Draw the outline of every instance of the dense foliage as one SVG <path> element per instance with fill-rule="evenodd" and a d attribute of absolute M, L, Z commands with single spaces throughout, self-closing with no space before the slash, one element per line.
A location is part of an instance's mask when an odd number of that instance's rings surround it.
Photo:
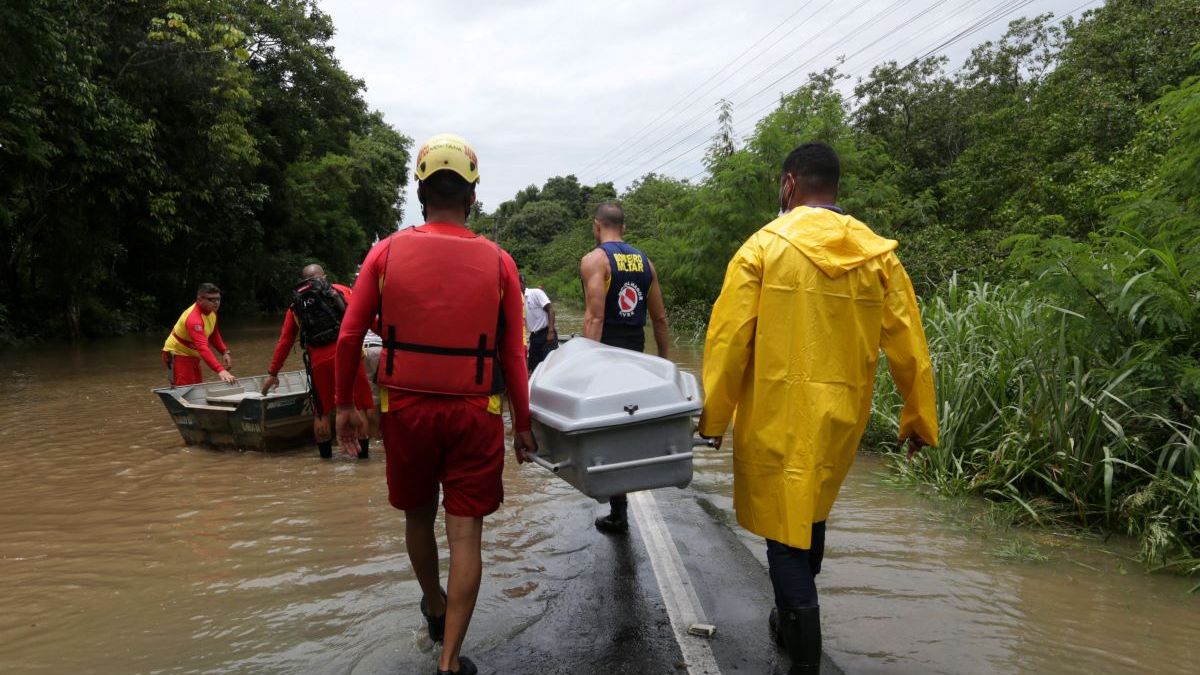
<path fill-rule="evenodd" d="M 901 240 L 900 255 L 922 295 L 939 386 L 942 446 L 916 464 L 896 463 L 905 474 L 952 492 L 972 492 L 1020 504 L 1035 521 L 1067 516 L 1085 524 L 1127 530 L 1141 538 L 1147 562 L 1200 572 L 1200 222 L 1200 6 L 1192 0 L 1112 0 L 1075 21 L 1042 16 L 1015 21 L 1001 39 L 978 46 L 957 72 L 942 57 L 881 65 L 851 87 L 835 68 L 812 75 L 806 85 L 785 96 L 740 144 L 730 133 L 728 104 L 721 107 L 721 128 L 706 156 L 708 177 L 696 184 L 648 174 L 620 195 L 627 211 L 628 239 L 651 253 L 675 316 L 702 320 L 719 289 L 726 261 L 746 237 L 775 216 L 779 166 L 790 148 L 814 138 L 831 143 L 843 158 L 842 206 L 878 231 Z M 582 186 L 569 175 L 570 191 L 529 188 L 474 223 L 514 250 L 530 278 L 566 301 L 578 297 L 577 260 L 590 246 L 590 214 L 576 208 L 612 191 L 612 185 Z M 885 444 L 898 400 L 883 376 L 869 442 Z"/>
<path fill-rule="evenodd" d="M 833 144 L 844 161 L 841 205 L 879 231 L 902 241 L 900 253 L 921 294 L 939 388 L 942 444 L 916 463 L 895 462 L 899 473 L 949 492 L 974 493 L 1017 505 L 1035 521 L 1062 520 L 1127 531 L 1140 538 L 1148 563 L 1200 572 L 1200 6 L 1193 0 L 1111 0 L 1075 21 L 1042 16 L 1015 21 L 1000 40 L 979 45 L 957 71 L 936 55 L 910 64 L 884 63 L 853 84 L 835 68 L 813 74 L 740 140 L 732 131 L 738 110 L 722 100 L 704 179 L 694 183 L 649 173 L 619 195 L 612 183 L 589 185 L 565 175 L 523 190 L 490 212 L 477 205 L 470 224 L 510 249 L 525 273 L 558 301 L 579 301 L 578 261 L 591 247 L 591 214 L 599 202 L 620 197 L 626 209 L 629 239 L 654 259 L 676 329 L 699 335 L 733 250 L 775 215 L 779 164 L 793 146 L 816 138 Z M 411 142 L 364 105 L 361 83 L 340 68 L 329 43 L 334 27 L 312 0 L 11 0 L 0 15 L 0 241 L 7 259 L 0 277 L 0 340 L 39 334 L 102 334 L 165 324 L 188 302 L 198 281 L 215 281 L 226 289 L 229 311 L 279 308 L 301 264 L 318 259 L 335 276 L 350 274 L 369 242 L 393 229 L 400 216 Z M 881 377 L 867 443 L 889 448 L 898 398 L 887 377 Z"/>
<path fill-rule="evenodd" d="M 319 259 L 334 274 L 348 275 L 373 239 L 392 230 L 399 219 L 410 141 L 368 110 L 361 96 L 363 85 L 340 68 L 329 43 L 334 26 L 313 0 L 12 0 L 0 15 L 0 244 L 7 258 L 0 279 L 0 336 L 103 334 L 168 322 L 190 300 L 199 281 L 213 281 L 225 288 L 228 310 L 280 307 L 302 263 Z"/>

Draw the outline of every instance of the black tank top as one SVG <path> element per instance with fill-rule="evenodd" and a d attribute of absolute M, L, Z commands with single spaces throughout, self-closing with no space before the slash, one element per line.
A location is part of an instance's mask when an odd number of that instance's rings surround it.
<path fill-rule="evenodd" d="M 649 261 L 644 253 L 624 242 L 605 242 L 599 246 L 607 255 L 611 273 L 611 277 L 605 300 L 604 322 L 606 326 L 624 326 L 642 328 L 646 322 L 646 303 L 653 278 Z"/>

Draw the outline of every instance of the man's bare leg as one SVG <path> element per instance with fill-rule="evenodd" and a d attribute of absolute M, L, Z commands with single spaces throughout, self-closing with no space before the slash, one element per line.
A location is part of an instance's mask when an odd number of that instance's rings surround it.
<path fill-rule="evenodd" d="M 459 670 L 459 653 L 472 616 L 481 582 L 481 552 L 482 518 L 457 516 L 446 514 L 447 537 L 450 549 L 450 569 L 448 581 L 448 593 L 449 599 L 446 617 L 446 628 L 442 654 L 438 663 L 439 670 L 454 671 Z"/>
<path fill-rule="evenodd" d="M 359 427 L 360 431 L 359 440 L 360 450 L 358 455 L 358 459 L 367 459 L 369 456 L 369 446 L 370 438 L 368 422 L 370 416 L 368 410 L 357 410 L 361 423 Z"/>
<path fill-rule="evenodd" d="M 328 415 L 314 417 L 313 428 L 315 440 L 322 458 L 328 459 L 332 457 L 332 425 L 330 420 L 332 412 Z"/>
<path fill-rule="evenodd" d="M 377 439 L 381 438 L 380 427 L 380 409 L 376 406 L 365 411 L 367 421 L 368 435 L 369 439 Z"/>
<path fill-rule="evenodd" d="M 442 595 L 439 577 L 439 554 L 434 529 L 438 505 L 438 498 L 436 494 L 429 503 L 422 507 L 405 511 L 405 538 L 407 553 L 414 573 L 422 589 L 427 609 L 431 616 L 440 617 L 446 614 L 446 602 Z"/>

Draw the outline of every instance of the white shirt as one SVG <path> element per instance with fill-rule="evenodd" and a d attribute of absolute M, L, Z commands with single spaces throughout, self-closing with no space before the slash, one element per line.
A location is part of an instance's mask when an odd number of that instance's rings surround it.
<path fill-rule="evenodd" d="M 525 292 L 525 300 L 526 310 L 525 315 L 526 327 L 530 333 L 535 333 L 548 327 L 548 315 L 544 308 L 550 304 L 550 300 L 544 291 L 538 288 L 527 288 Z"/>

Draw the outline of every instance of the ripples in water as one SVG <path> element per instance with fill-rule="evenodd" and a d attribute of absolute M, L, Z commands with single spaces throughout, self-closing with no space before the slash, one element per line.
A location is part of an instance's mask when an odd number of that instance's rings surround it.
<path fill-rule="evenodd" d="M 162 380 L 159 337 L 144 336 L 74 346 L 13 350 L 0 354 L 6 385 L 0 397 L 0 628 L 0 672 L 395 672 L 399 663 L 425 668 L 434 660 L 417 608 L 419 592 L 404 552 L 403 518 L 387 504 L 381 448 L 369 462 L 320 461 L 311 448 L 283 454 L 220 452 L 184 447 L 159 402 L 147 391 Z M 879 483 L 875 460 L 860 457 L 830 520 L 827 559 L 820 581 L 827 649 L 853 673 L 1091 673 L 1189 672 L 1200 656 L 1196 619 L 1200 608 L 1184 580 L 1143 573 L 1120 544 L 988 530 L 964 518 L 962 509 Z M 470 639 L 496 646 L 542 619 L 559 588 L 592 568 L 591 523 L 597 505 L 532 464 L 519 467 L 510 459 L 505 471 L 506 503 L 486 525 L 484 581 Z M 698 453 L 693 488 L 714 515 L 733 523 L 729 448 Z M 277 326 L 265 323 L 226 328 L 238 355 L 238 373 L 259 372 L 269 360 Z M 1050 552 L 1047 563 L 1027 563 L 989 555 L 1000 543 L 1015 536 Z M 699 351 L 680 347 L 675 358 L 697 370 Z M 743 541 L 762 558 L 762 541 L 742 532 Z"/>

